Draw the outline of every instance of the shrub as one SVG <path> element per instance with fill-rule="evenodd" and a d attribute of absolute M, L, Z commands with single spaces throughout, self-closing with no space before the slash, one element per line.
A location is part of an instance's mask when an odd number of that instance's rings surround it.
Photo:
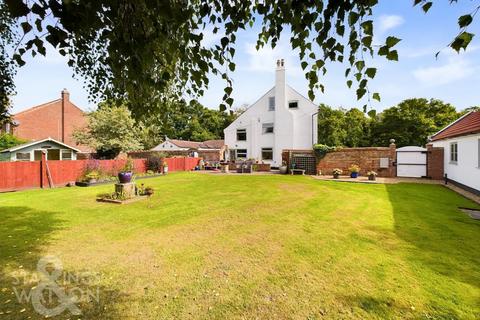
<path fill-rule="evenodd" d="M 367 176 L 377 176 L 377 173 L 374 171 L 368 171 L 367 174 Z"/>
<path fill-rule="evenodd" d="M 165 158 L 165 154 L 163 153 L 158 152 L 150 154 L 147 158 L 146 164 L 147 170 L 149 170 L 155 172 L 160 172 L 162 171 L 163 163 L 164 163 L 163 159 Z"/>
<path fill-rule="evenodd" d="M 313 146 L 314 152 L 316 156 L 318 159 L 322 159 L 328 153 L 336 150 L 336 147 L 332 147 L 327 145 L 321 144 L 317 144 Z"/>

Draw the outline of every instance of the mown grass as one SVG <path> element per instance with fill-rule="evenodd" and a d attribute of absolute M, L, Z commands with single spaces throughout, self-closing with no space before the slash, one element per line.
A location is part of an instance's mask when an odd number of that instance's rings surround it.
<path fill-rule="evenodd" d="M 235 176 L 176 173 L 168 176 L 140 181 L 155 187 L 156 193 L 151 199 L 122 206 L 95 202 L 95 194 L 111 190 L 112 186 L 25 191 L 0 195 L 0 319 L 41 318 L 28 302 L 19 303 L 13 290 L 28 289 L 36 285 L 35 281 L 24 281 L 22 276 L 34 274 L 38 260 L 45 255 L 54 255 L 63 261 L 64 271 L 69 273 L 88 272 L 95 275 L 95 281 L 78 285 L 84 290 L 98 287 L 99 301 L 80 301 L 81 316 L 73 316 L 66 311 L 55 319 L 367 319 L 401 318 L 406 319 L 474 319 L 480 317 L 480 224 L 458 210 L 458 206 L 474 206 L 474 204 L 441 186 L 412 184 L 372 185 L 320 181 L 300 176 Z"/>

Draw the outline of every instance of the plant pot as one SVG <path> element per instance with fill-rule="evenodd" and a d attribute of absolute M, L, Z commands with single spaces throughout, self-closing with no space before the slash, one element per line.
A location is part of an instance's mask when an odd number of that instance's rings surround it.
<path fill-rule="evenodd" d="M 164 167 L 163 169 L 163 173 L 166 174 L 168 173 L 168 167 Z"/>
<path fill-rule="evenodd" d="M 374 175 L 369 175 L 368 178 L 368 180 L 373 181 L 377 180 L 376 179 L 376 176 Z"/>
<path fill-rule="evenodd" d="M 351 172 L 351 176 L 350 174 L 351 178 L 357 178 L 359 173 L 357 172 Z"/>
<path fill-rule="evenodd" d="M 339 179 L 339 176 L 341 175 L 337 174 L 333 174 L 333 178 L 335 179 Z"/>
<path fill-rule="evenodd" d="M 280 174 L 287 174 L 287 166 L 280 166 L 279 168 Z"/>
<path fill-rule="evenodd" d="M 118 176 L 120 183 L 127 183 L 131 182 L 131 180 L 133 175 L 134 174 L 130 171 L 126 172 L 120 172 L 119 171 Z"/>

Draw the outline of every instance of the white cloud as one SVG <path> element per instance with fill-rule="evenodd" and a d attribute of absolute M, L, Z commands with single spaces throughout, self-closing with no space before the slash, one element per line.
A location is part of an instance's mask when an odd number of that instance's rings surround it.
<path fill-rule="evenodd" d="M 379 30 L 380 34 L 381 34 L 389 30 L 397 27 L 403 24 L 405 21 L 403 17 L 398 15 L 382 15 L 379 17 L 378 26 Z"/>
<path fill-rule="evenodd" d="M 284 59 L 288 74 L 292 76 L 300 76 L 304 74 L 300 67 L 298 65 L 298 54 L 294 51 L 291 48 L 287 38 L 283 38 L 274 49 L 267 45 L 257 50 L 254 43 L 246 43 L 246 52 L 248 56 L 248 65 L 247 69 L 250 71 L 259 72 L 272 72 L 274 69 L 276 64 L 276 60 L 280 59 Z"/>
<path fill-rule="evenodd" d="M 440 86 L 466 78 L 476 73 L 477 66 L 472 65 L 471 61 L 459 56 L 458 57 L 450 58 L 447 63 L 440 66 L 429 67 L 419 68 L 413 71 L 413 74 L 415 78 L 425 85 L 430 86 Z"/>

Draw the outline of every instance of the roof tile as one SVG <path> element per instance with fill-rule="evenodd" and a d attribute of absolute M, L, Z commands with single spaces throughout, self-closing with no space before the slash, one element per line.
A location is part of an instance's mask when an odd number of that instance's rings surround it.
<path fill-rule="evenodd" d="M 455 122 L 446 127 L 431 137 L 432 142 L 433 141 L 466 135 L 476 133 L 480 133 L 480 111 L 475 111 L 477 112 L 472 112 L 461 118 Z"/>

